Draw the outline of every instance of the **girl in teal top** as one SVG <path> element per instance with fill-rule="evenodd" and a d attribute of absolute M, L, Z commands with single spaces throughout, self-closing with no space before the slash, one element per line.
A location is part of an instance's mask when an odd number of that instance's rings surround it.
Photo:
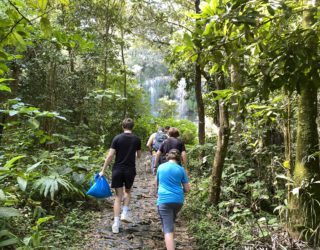
<path fill-rule="evenodd" d="M 176 149 L 171 149 L 167 155 L 168 162 L 161 164 L 158 168 L 156 177 L 157 179 L 158 196 L 157 203 L 158 212 L 161 220 L 164 234 L 165 238 L 165 242 L 167 250 L 171 250 L 175 249 L 174 244 L 174 224 L 177 214 L 180 210 L 183 204 L 184 200 L 184 193 L 190 191 L 189 181 L 184 168 L 180 166 L 177 162 L 181 161 L 180 160 L 180 152 Z"/>

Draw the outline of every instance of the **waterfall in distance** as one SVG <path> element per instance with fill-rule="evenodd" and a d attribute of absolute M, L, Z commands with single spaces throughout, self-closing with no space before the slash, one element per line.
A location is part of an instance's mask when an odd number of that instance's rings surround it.
<path fill-rule="evenodd" d="M 157 76 L 157 77 L 145 80 L 144 87 L 149 94 L 150 96 L 151 113 L 155 116 L 158 116 L 158 99 L 162 97 L 166 94 L 166 87 L 172 79 L 172 77 L 170 76 Z"/>
<path fill-rule="evenodd" d="M 158 100 L 165 96 L 174 96 L 174 100 L 176 100 L 178 105 L 177 110 L 178 116 L 177 118 L 181 119 L 185 119 L 194 120 L 194 118 L 189 115 L 190 111 L 188 107 L 186 98 L 187 94 L 185 90 L 186 84 L 185 79 L 181 79 L 178 84 L 177 88 L 172 94 L 172 89 L 169 89 L 168 85 L 173 78 L 170 76 L 159 76 L 146 80 L 143 85 L 145 89 L 150 95 L 150 102 L 152 115 L 158 116 Z"/>
<path fill-rule="evenodd" d="M 180 119 L 188 119 L 188 115 L 187 115 L 189 110 L 188 109 L 186 97 L 187 94 L 185 90 L 186 86 L 186 81 L 183 77 L 178 83 L 178 87 L 177 87 L 175 95 L 176 99 L 178 102 L 178 114 Z"/>

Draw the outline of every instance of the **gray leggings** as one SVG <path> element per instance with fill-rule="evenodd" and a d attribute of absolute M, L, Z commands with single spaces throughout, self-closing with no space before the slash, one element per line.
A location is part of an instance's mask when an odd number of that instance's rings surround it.
<path fill-rule="evenodd" d="M 173 233 L 174 231 L 174 224 L 178 213 L 181 209 L 183 204 L 179 203 L 163 203 L 165 204 L 160 204 L 157 206 L 159 215 L 161 220 L 163 231 L 165 234 L 168 233 Z"/>

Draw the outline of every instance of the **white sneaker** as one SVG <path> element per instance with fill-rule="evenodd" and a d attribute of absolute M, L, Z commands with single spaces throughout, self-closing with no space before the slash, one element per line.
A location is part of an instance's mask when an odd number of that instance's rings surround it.
<path fill-rule="evenodd" d="M 112 232 L 116 234 L 119 233 L 119 224 L 118 226 L 115 222 L 112 226 Z"/>
<path fill-rule="evenodd" d="M 128 223 L 131 223 L 132 222 L 132 218 L 127 214 L 129 213 L 126 214 L 122 213 L 121 216 L 121 221 Z"/>

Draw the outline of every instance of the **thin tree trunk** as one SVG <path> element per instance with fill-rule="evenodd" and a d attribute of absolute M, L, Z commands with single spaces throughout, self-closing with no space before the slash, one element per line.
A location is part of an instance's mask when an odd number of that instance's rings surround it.
<path fill-rule="evenodd" d="M 242 119 L 240 111 L 239 113 L 240 105 L 242 105 L 238 103 L 236 97 L 233 97 L 232 100 L 233 103 L 237 103 L 237 105 L 234 105 L 230 108 L 232 108 L 232 115 L 234 118 L 234 132 L 233 136 L 236 143 L 239 143 L 241 139 L 240 135 L 242 131 Z M 230 66 L 230 81 L 233 89 L 237 91 L 241 90 L 242 83 L 242 79 L 240 69 L 239 67 L 240 61 L 239 59 L 237 63 L 233 62 Z"/>
<path fill-rule="evenodd" d="M 55 91 L 56 73 L 56 69 L 57 65 L 56 62 L 50 61 L 49 66 L 47 78 L 47 97 L 46 110 L 50 111 L 54 111 L 55 109 Z M 48 135 L 52 135 L 54 126 L 54 120 L 51 118 L 47 118 L 45 121 L 44 125 L 44 129 Z M 48 149 L 52 149 L 51 143 L 50 145 L 46 145 Z"/>
<path fill-rule="evenodd" d="M 197 105 L 198 117 L 198 134 L 199 144 L 202 145 L 205 143 L 205 118 L 204 105 L 202 95 L 201 75 L 201 73 L 200 66 L 198 62 L 196 62 L 195 69 L 195 92 Z"/>
<path fill-rule="evenodd" d="M 201 42 L 197 41 L 198 50 L 199 50 L 197 59 L 195 63 L 195 93 L 197 106 L 198 116 L 198 136 L 199 144 L 202 145 L 205 143 L 205 118 L 204 105 L 202 95 L 201 74 L 202 74 L 200 62 L 201 54 Z M 196 13 L 200 13 L 201 12 L 200 7 L 200 0 L 195 0 L 195 9 Z M 196 24 L 197 27 L 200 24 Z"/>
<path fill-rule="evenodd" d="M 287 102 L 288 100 L 287 107 L 287 116 L 284 123 L 283 128 L 284 143 L 285 151 L 285 159 L 287 163 L 288 170 L 287 171 L 287 176 L 290 180 L 292 178 L 293 172 L 293 162 L 291 146 L 291 125 L 290 121 L 291 117 L 291 109 L 290 96 L 287 96 Z M 291 194 L 292 187 L 292 183 L 288 183 L 287 187 L 288 195 L 288 200 L 291 200 L 292 192 Z"/>
<path fill-rule="evenodd" d="M 227 153 L 229 137 L 230 136 L 229 119 L 228 108 L 223 100 L 219 100 L 219 119 L 220 123 L 218 135 L 217 147 L 214 158 L 212 170 L 212 180 L 209 197 L 209 202 L 212 204 L 217 205 L 219 201 L 221 188 L 221 184 L 222 174 L 225 158 Z M 224 77 L 223 79 L 223 74 L 219 74 L 221 75 L 216 78 L 217 89 L 220 90 L 225 88 Z"/>
<path fill-rule="evenodd" d="M 124 96 L 125 100 L 124 107 L 124 119 L 127 115 L 127 102 L 128 104 L 127 97 L 127 74 L 125 58 L 124 53 L 124 44 L 125 46 L 124 37 L 124 31 L 123 24 L 125 20 L 124 21 L 122 16 L 122 23 L 120 28 L 121 36 L 121 54 L 123 70 L 123 74 L 124 92 Z M 125 1 L 122 1 L 122 10 L 124 13 L 125 9 Z"/>
<path fill-rule="evenodd" d="M 0 144 L 1 146 L 1 142 L 3 137 L 4 127 L 6 120 L 7 115 L 3 114 L 0 114 Z"/>

